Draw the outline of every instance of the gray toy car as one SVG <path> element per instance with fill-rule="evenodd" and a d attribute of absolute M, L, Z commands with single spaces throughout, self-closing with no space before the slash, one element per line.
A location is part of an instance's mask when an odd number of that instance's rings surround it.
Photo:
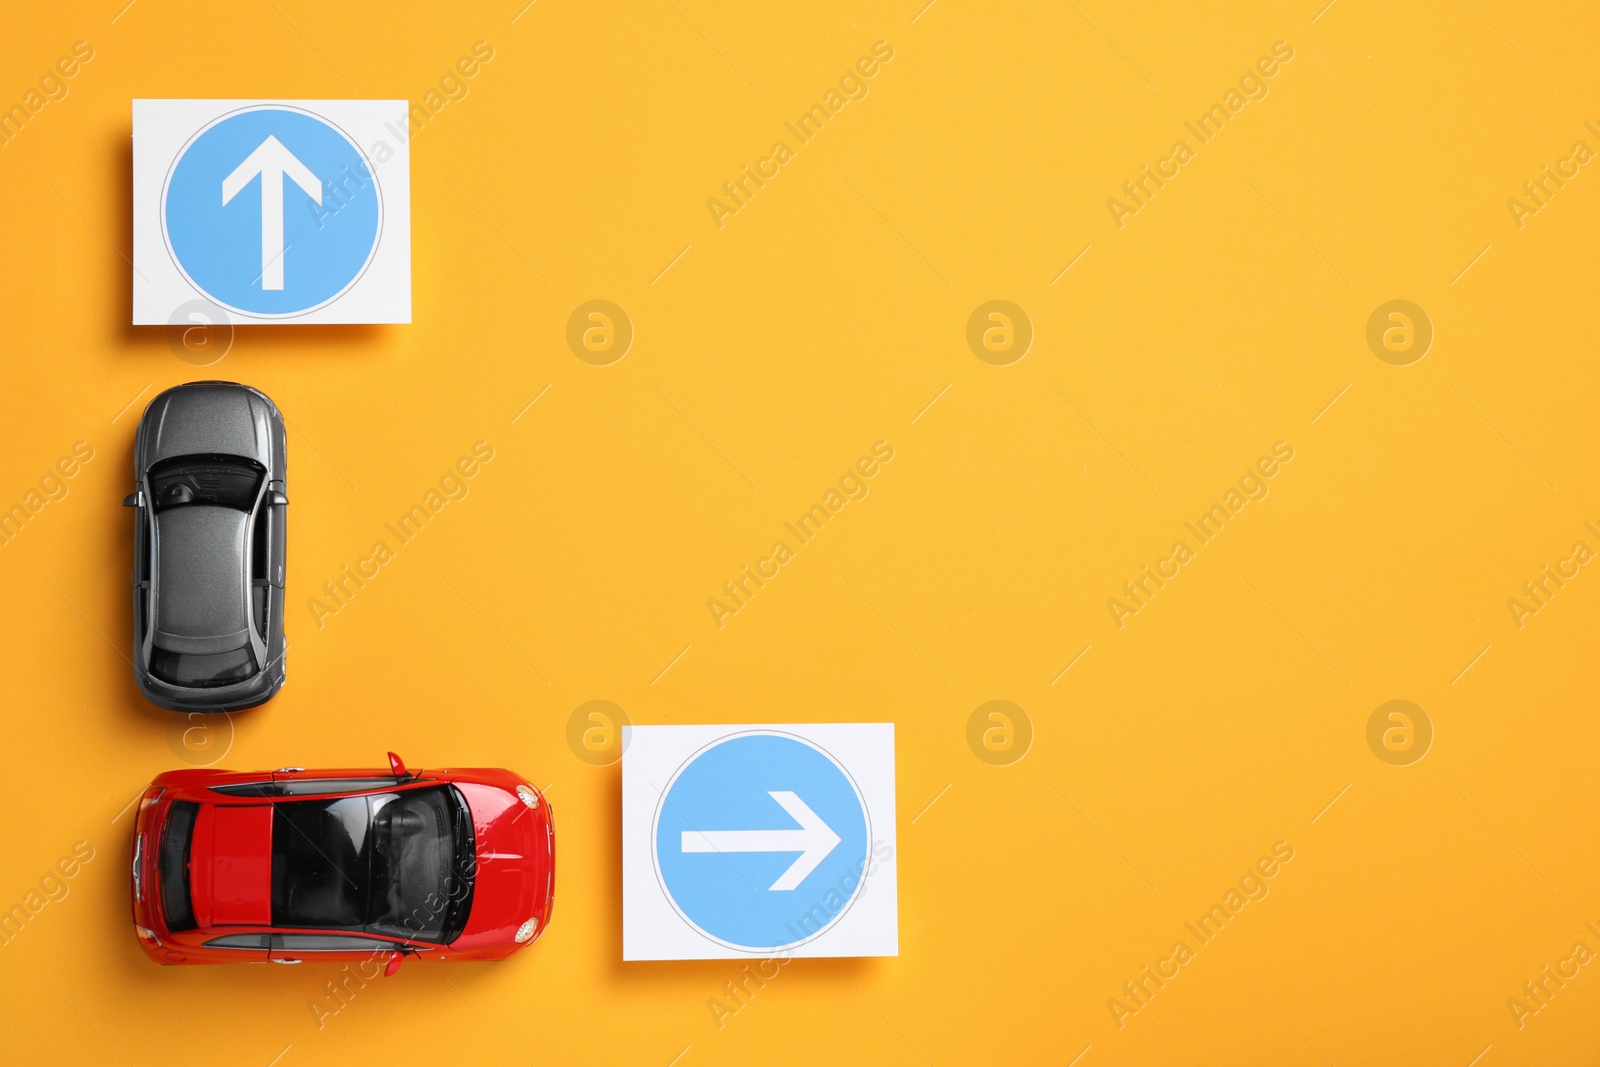
<path fill-rule="evenodd" d="M 135 490 L 123 503 L 135 509 L 134 614 L 134 675 L 140 691 L 154 704 L 177 711 L 226 712 L 255 706 L 271 698 L 284 684 L 284 610 L 286 437 L 283 421 L 273 401 L 255 389 L 233 383 L 208 381 L 185 384 L 160 393 L 148 406 L 138 428 L 134 451 Z"/>

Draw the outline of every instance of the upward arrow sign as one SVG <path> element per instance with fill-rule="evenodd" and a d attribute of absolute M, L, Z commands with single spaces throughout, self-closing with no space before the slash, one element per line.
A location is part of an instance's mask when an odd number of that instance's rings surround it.
<path fill-rule="evenodd" d="M 318 204 L 322 204 L 322 182 L 274 136 L 269 135 L 222 183 L 222 202 L 225 206 L 259 174 L 261 181 L 261 285 L 263 290 L 282 290 L 284 286 L 283 256 L 285 251 L 283 243 L 284 209 L 283 198 L 284 178 L 290 179 Z"/>
<path fill-rule="evenodd" d="M 798 829 L 760 830 L 684 831 L 681 835 L 682 853 L 795 852 L 802 853 L 770 887 L 769 891 L 794 890 L 830 854 L 841 839 L 821 818 L 792 791 L 769 791 L 768 795 L 786 810 L 798 825 Z"/>

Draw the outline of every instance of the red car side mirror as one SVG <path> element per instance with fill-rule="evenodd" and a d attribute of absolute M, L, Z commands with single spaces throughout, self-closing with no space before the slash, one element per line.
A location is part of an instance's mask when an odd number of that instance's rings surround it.
<path fill-rule="evenodd" d="M 383 972 L 385 978 L 390 977 L 397 973 L 401 966 L 405 957 L 403 953 L 396 951 L 391 953 Z"/>
<path fill-rule="evenodd" d="M 406 768 L 400 757 L 394 752 L 390 751 L 387 754 L 390 767 L 393 774 L 397 777 L 407 777 L 407 772 Z"/>

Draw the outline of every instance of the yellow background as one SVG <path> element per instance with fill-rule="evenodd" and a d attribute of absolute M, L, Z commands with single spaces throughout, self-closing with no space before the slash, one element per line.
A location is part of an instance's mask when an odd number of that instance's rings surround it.
<path fill-rule="evenodd" d="M 0 104 L 19 100 L 79 39 L 96 54 L 0 154 L 4 370 L 0 506 L 17 504 L 80 439 L 95 457 L 0 553 L 6 717 L 0 907 L 22 902 L 79 840 L 96 855 L 0 954 L 9 1059 L 141 1064 L 418 1062 L 843 1063 L 1549 1064 L 1587 1061 L 1600 1045 L 1600 966 L 1586 966 L 1519 1029 L 1506 1003 L 1600 924 L 1594 656 L 1600 581 L 1588 566 L 1519 629 L 1505 603 L 1600 523 L 1593 294 L 1600 183 L 1591 163 L 1519 230 L 1506 203 L 1600 120 L 1594 13 L 1578 3 L 1306 3 L 758 5 L 697 1 L 378 4 L 98 2 L 12 5 L 0 43 Z M 507 765 L 551 786 L 561 842 L 556 918 L 536 947 L 501 966 L 410 965 L 317 1024 L 328 969 L 153 967 L 129 930 L 127 805 L 153 775 L 226 748 L 220 767 L 375 765 L 393 747 L 413 765 Z M 637 723 L 892 720 L 898 727 L 900 958 L 795 962 L 719 1028 L 709 1008 L 735 964 L 620 962 L 619 769 L 580 762 L 565 740 L 573 708 L 611 699 Z M 481 39 L 495 55 L 412 141 L 413 326 L 240 329 L 220 363 L 193 367 L 163 328 L 129 328 L 131 97 L 422 98 Z M 139 700 L 128 667 L 131 439 L 141 408 L 162 387 L 217 376 L 262 387 L 290 419 L 289 683 L 282 695 L 186 751 L 174 717 Z M 720 630 L 705 604 L 879 439 L 897 450 L 870 489 Z M 318 628 L 307 603 L 480 439 L 496 458 L 357 598 Z M 1281 439 L 1296 458 L 1120 630 L 1105 603 Z M 1120 1029 L 1106 1006 L 1279 840 L 1296 850 L 1269 888 Z M 720 230 L 705 203 L 882 39 L 895 58 Z M 1121 230 L 1105 204 L 1282 39 L 1295 58 Z M 1423 306 L 1437 335 L 1420 363 L 1390 367 L 1366 347 L 1368 315 L 1395 297 Z M 567 316 L 596 297 L 624 307 L 637 335 L 620 363 L 591 367 L 567 349 Z M 1024 307 L 1036 336 L 1020 362 L 992 367 L 966 347 L 967 316 L 995 297 Z M 1419 704 L 1437 734 L 1421 762 L 1391 767 L 1367 747 L 1367 719 L 1391 698 Z M 993 698 L 1023 707 L 1036 736 L 1022 761 L 994 767 L 968 749 L 968 717 Z"/>

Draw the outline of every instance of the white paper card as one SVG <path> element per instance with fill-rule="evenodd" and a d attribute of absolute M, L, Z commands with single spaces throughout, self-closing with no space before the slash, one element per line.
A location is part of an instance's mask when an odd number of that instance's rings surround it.
<path fill-rule="evenodd" d="M 411 314 L 408 114 L 406 101 L 350 100 L 295 101 L 178 99 L 133 101 L 133 324 L 155 325 L 212 321 L 259 324 L 409 323 Z"/>
<path fill-rule="evenodd" d="M 898 956 L 894 724 L 859 724 L 637 726 L 624 728 L 623 783 L 623 954 L 625 960 L 875 956 Z"/>

